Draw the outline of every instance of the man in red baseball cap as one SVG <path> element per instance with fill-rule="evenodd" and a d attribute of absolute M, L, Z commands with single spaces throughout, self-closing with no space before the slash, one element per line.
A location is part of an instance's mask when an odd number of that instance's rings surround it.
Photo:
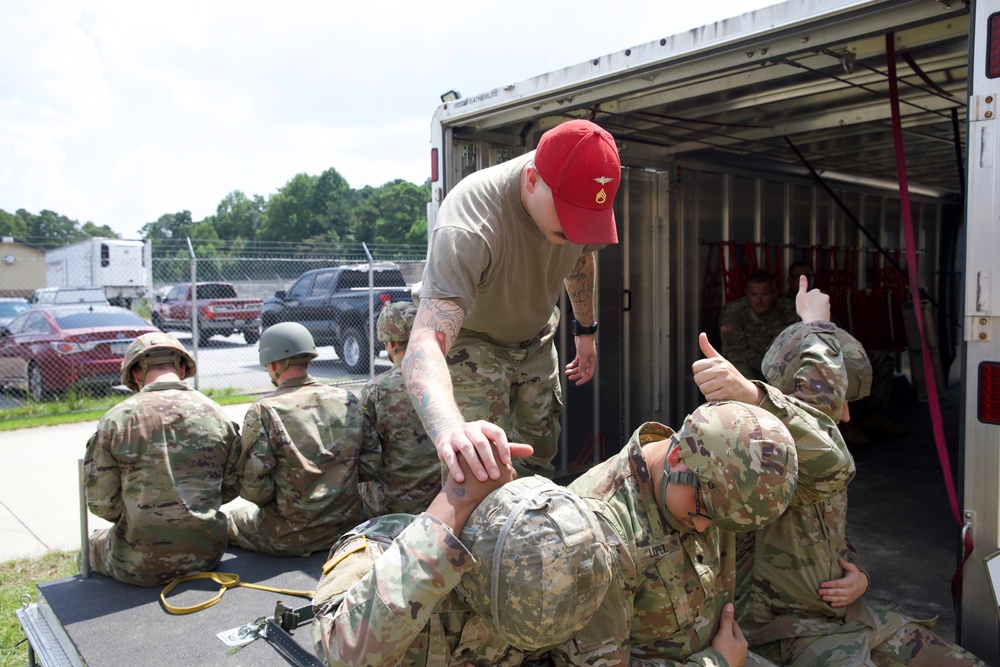
<path fill-rule="evenodd" d="M 513 462 L 519 473 L 552 476 L 563 407 L 553 338 L 559 322 L 558 298 L 565 284 L 573 309 L 572 328 L 577 355 L 566 367 L 566 377 L 580 385 L 592 379 L 596 366 L 595 251 L 618 240 L 613 205 L 622 173 L 614 137 L 591 121 L 573 119 L 545 132 L 532 152 L 467 176 L 444 198 L 431 237 L 429 254 L 418 295 L 419 305 L 403 367 L 407 389 L 441 460 L 458 482 L 465 478 L 457 459 L 459 452 L 477 479 L 497 478 L 501 471 L 490 445 L 495 444 L 501 464 L 510 463 L 508 438 L 534 446 L 534 457 Z"/>

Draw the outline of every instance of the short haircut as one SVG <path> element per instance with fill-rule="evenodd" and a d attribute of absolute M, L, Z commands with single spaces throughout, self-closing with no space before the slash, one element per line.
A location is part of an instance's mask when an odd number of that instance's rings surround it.
<path fill-rule="evenodd" d="M 748 285 L 751 283 L 758 284 L 769 284 L 773 286 L 775 281 L 773 274 L 763 269 L 758 269 L 749 275 L 746 281 Z"/>
<path fill-rule="evenodd" d="M 794 269 L 799 268 L 807 269 L 806 273 L 810 275 L 814 274 L 812 266 L 808 261 L 801 260 L 792 263 L 789 267 L 788 271 L 790 275 Z"/>

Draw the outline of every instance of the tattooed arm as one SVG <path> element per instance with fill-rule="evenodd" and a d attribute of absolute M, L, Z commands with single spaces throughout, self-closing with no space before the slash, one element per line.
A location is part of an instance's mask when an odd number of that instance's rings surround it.
<path fill-rule="evenodd" d="M 588 252 L 581 255 L 572 273 L 563 280 L 572 305 L 575 318 L 584 326 L 588 326 L 596 321 L 594 294 L 596 266 L 595 253 Z M 576 358 L 565 367 L 568 379 L 582 385 L 591 379 L 596 369 L 596 337 L 593 335 L 575 336 Z"/>
<path fill-rule="evenodd" d="M 464 318 L 464 312 L 456 302 L 444 299 L 421 299 L 402 366 L 404 380 L 410 397 L 427 433 L 435 444 L 439 457 L 457 482 L 463 482 L 465 477 L 455 454 L 460 452 L 477 480 L 499 479 L 500 471 L 490 443 L 494 444 L 501 464 L 510 464 L 510 455 L 506 435 L 502 429 L 486 421 L 479 421 L 466 423 L 455 401 L 446 355 L 456 339 Z"/>

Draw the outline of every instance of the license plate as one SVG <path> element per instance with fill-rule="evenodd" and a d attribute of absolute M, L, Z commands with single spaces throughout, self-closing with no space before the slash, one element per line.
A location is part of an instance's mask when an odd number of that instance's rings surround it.
<path fill-rule="evenodd" d="M 245 321 L 241 319 L 235 319 L 234 322 L 234 326 L 238 327 L 243 326 Z"/>
<path fill-rule="evenodd" d="M 114 342 L 109 344 L 110 349 L 113 354 L 118 355 L 124 355 L 129 345 L 129 342 Z"/>

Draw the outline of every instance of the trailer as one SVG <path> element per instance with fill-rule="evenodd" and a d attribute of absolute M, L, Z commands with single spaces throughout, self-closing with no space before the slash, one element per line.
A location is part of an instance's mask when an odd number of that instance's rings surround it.
<path fill-rule="evenodd" d="M 151 291 L 151 246 L 149 242 L 103 238 L 89 238 L 82 241 L 46 251 L 46 287 L 102 287 L 110 304 L 129 308 L 133 300 L 141 298 Z"/>
<path fill-rule="evenodd" d="M 1000 664 L 997 597 L 985 564 L 1000 550 L 1000 289 L 991 264 L 1000 245 L 997 102 L 1000 86 L 1000 0 L 791 0 L 702 27 L 663 38 L 438 106 L 431 123 L 432 198 L 427 211 L 431 231 L 444 196 L 466 175 L 531 151 L 544 131 L 573 117 L 593 120 L 616 137 L 623 166 L 615 207 L 620 243 L 598 252 L 599 361 L 595 380 L 582 388 L 568 387 L 558 468 L 567 473 L 578 457 L 603 458 L 600 441 L 616 447 L 644 420 L 676 424 L 701 401 L 689 374 L 701 330 L 718 343 L 718 315 L 751 268 L 766 268 L 779 275 L 794 260 L 812 262 L 819 285 L 831 291 L 835 312 L 890 352 L 932 414 L 949 375 L 962 385 L 957 469 L 953 476 L 946 452 L 940 458 L 955 521 L 955 560 L 962 560 L 958 641 L 991 664 Z M 561 333 L 563 350 L 573 340 Z"/>

